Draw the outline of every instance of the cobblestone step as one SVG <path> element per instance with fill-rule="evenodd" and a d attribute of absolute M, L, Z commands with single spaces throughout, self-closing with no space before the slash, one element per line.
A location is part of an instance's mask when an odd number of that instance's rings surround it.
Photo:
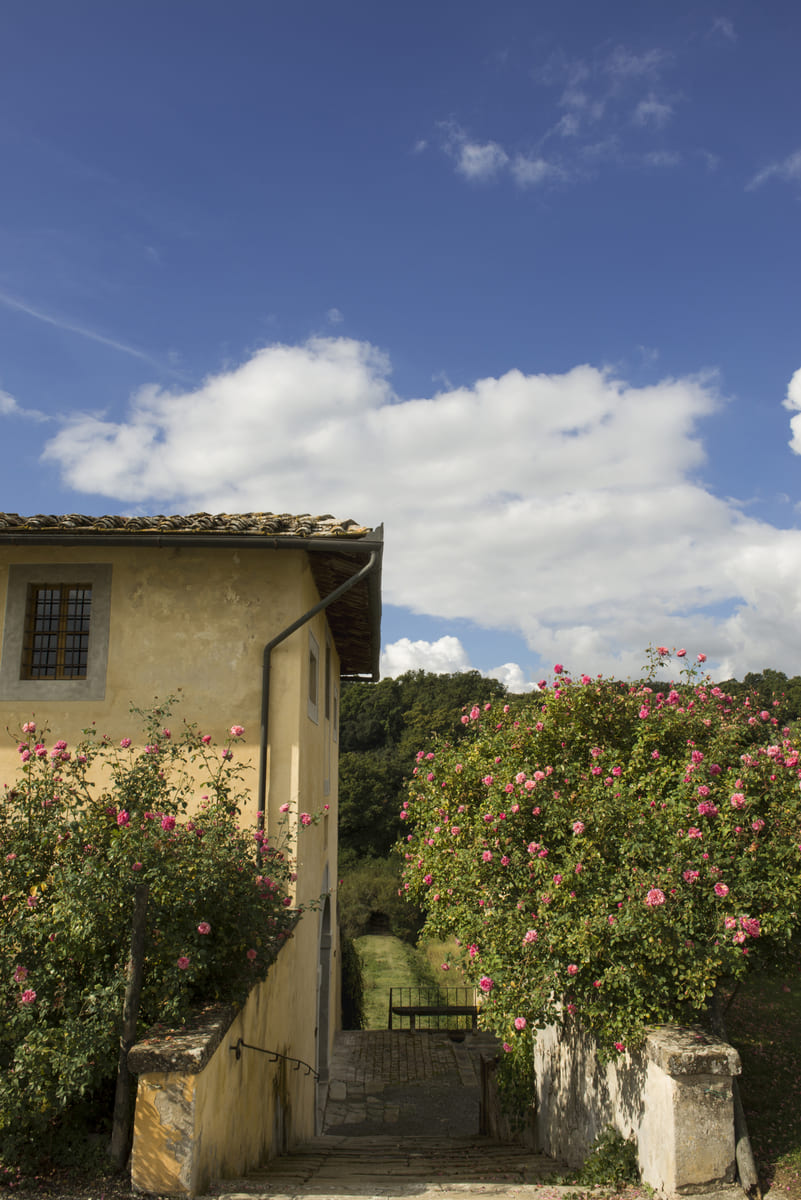
<path fill-rule="evenodd" d="M 534 1154 L 518 1146 L 502 1146 L 479 1137 L 443 1140 L 434 1138 L 397 1139 L 390 1136 L 362 1137 L 333 1137 L 322 1135 L 243 1180 L 225 1182 L 214 1194 L 220 1200 L 292 1200 L 296 1197 L 329 1197 L 335 1200 L 364 1199 L 371 1196 L 387 1199 L 446 1200 L 450 1197 L 478 1196 L 512 1200 L 541 1200 L 568 1190 L 543 1183 L 556 1170 L 556 1164 L 546 1156 Z"/>

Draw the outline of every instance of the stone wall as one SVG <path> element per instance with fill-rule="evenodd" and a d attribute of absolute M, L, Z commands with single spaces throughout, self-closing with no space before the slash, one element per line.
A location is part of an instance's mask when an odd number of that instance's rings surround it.
<path fill-rule="evenodd" d="M 572 1024 L 561 1030 L 552 1026 L 538 1032 L 535 1048 L 536 1106 L 533 1137 L 536 1147 L 575 1168 L 583 1162 L 595 1138 L 609 1127 L 636 1139 L 643 1182 L 666 1194 L 712 1191 L 733 1183 L 735 1178 L 735 1144 L 732 1077 L 740 1073 L 739 1055 L 732 1047 L 696 1027 L 662 1026 L 651 1031 L 639 1052 L 621 1054 L 606 1065 L 599 1064 L 593 1040 Z"/>

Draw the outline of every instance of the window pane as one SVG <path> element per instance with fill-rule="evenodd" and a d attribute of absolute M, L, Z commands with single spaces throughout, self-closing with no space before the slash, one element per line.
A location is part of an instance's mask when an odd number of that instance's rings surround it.
<path fill-rule="evenodd" d="M 87 673 L 91 604 L 91 586 L 66 584 L 61 586 L 46 585 L 30 587 L 26 633 L 23 649 L 22 678 L 85 678 Z"/>

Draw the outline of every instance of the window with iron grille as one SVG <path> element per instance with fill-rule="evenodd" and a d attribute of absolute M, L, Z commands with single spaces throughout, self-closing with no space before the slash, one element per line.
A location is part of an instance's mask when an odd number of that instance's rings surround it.
<path fill-rule="evenodd" d="M 21 674 L 22 679 L 86 679 L 87 672 L 92 594 L 91 583 L 45 583 L 29 585 Z"/>
<path fill-rule="evenodd" d="M 11 563 L 7 566 L 7 581 L 0 656 L 0 701 L 37 705 L 43 702 L 102 701 L 105 697 L 109 646 L 112 576 L 112 563 L 60 562 L 55 558 L 51 561 Z M 0 591 L 3 574 L 0 568 Z"/>

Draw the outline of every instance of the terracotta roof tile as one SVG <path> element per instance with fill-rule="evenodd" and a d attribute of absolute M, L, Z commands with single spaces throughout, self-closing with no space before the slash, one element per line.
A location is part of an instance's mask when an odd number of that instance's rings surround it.
<path fill-rule="evenodd" d="M 28 517 L 13 513 L 0 513 L 0 531 L 29 532 L 102 533 L 106 531 L 118 533 L 174 533 L 231 534 L 278 537 L 337 537 L 360 538 L 372 531 L 350 519 L 338 520 L 329 514 L 315 516 L 308 514 L 293 515 L 259 512 L 240 514 L 208 514 L 136 516 L 128 517 L 111 515 L 93 516 L 78 514 L 56 515 L 38 514 Z"/>

